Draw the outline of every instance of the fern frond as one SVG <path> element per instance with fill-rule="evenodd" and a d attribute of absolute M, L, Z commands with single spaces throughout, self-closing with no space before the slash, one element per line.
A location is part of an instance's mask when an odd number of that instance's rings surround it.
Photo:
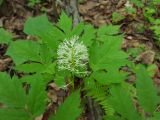
<path fill-rule="evenodd" d="M 86 82 L 84 89 L 87 93 L 86 92 L 86 96 L 90 96 L 91 97 L 100 105 L 101 105 L 101 106 L 104 111 L 106 115 L 111 116 L 114 114 L 114 110 L 110 104 L 109 104 L 107 95 L 107 91 L 106 87 L 104 87 L 101 85 L 97 83 L 93 80 L 87 80 L 87 84 Z"/>

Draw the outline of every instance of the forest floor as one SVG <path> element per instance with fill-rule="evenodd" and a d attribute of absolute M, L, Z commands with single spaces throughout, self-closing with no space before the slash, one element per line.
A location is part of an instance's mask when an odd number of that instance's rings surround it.
<path fill-rule="evenodd" d="M 94 25 L 96 27 L 106 24 L 113 24 L 120 25 L 121 27 L 121 32 L 125 35 L 125 39 L 122 48 L 126 51 L 130 49 L 131 48 L 138 48 L 143 47 L 144 51 L 137 54 L 136 55 L 136 62 L 141 62 L 147 64 L 155 63 L 159 68 L 154 78 L 154 81 L 157 86 L 160 86 L 160 47 L 155 44 L 152 31 L 148 30 L 147 29 L 142 32 L 138 30 L 138 26 L 143 24 L 147 26 L 148 24 L 144 18 L 142 14 L 142 10 L 140 8 L 137 13 L 133 15 L 131 15 L 124 13 L 124 9 L 126 1 L 127 0 L 83 0 L 83 1 L 79 3 L 78 8 L 79 6 L 79 10 L 80 18 L 81 20 Z M 31 37 L 24 34 L 23 30 L 23 26 L 26 19 L 32 16 L 37 16 L 43 14 L 47 14 L 50 21 L 54 23 L 58 18 L 61 9 L 61 5 L 56 8 L 53 6 L 55 6 L 52 0 L 47 0 L 40 2 L 42 3 L 37 4 L 33 7 L 28 6 L 26 0 L 5 0 L 5 1 L 0 7 L 0 27 L 2 27 L 13 34 L 14 35 L 14 39 L 28 39 Z M 5 54 L 7 46 L 3 45 L 0 45 L 0 71 L 7 71 L 11 73 L 11 74 L 15 74 L 10 71 L 13 64 L 11 58 L 5 56 Z M 123 14 L 125 18 L 119 21 L 113 21 L 112 16 L 113 12 L 118 12 Z M 55 84 L 50 84 L 48 92 L 48 94 L 52 99 L 52 93 L 55 88 Z M 66 96 L 64 95 L 64 91 L 60 91 L 56 94 L 59 94 L 59 96 Z M 79 119 L 81 120 L 87 120 L 87 115 L 84 115 L 85 116 Z M 131 77 L 130 80 L 132 82 L 136 79 Z M 61 100 L 60 97 L 59 100 Z M 48 114 L 50 113 L 45 113 Z"/>

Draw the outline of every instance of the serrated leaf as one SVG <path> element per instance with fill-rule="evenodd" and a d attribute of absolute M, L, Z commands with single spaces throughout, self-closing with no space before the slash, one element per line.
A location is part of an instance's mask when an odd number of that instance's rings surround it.
<path fill-rule="evenodd" d="M 63 30 L 66 34 L 71 32 L 72 26 L 72 19 L 66 15 L 66 14 L 63 10 L 60 16 L 59 23 L 58 21 L 57 26 Z"/>
<path fill-rule="evenodd" d="M 80 23 L 79 24 L 75 26 L 71 32 L 72 33 L 69 33 L 70 36 L 68 37 L 71 37 L 75 35 L 80 36 L 84 29 L 84 23 L 82 22 Z"/>
<path fill-rule="evenodd" d="M 103 25 L 102 27 L 101 25 L 97 31 L 97 35 L 99 36 L 106 35 L 113 35 L 119 33 L 119 30 L 120 26 L 116 25 Z"/>
<path fill-rule="evenodd" d="M 47 64 L 33 63 L 27 63 L 29 64 L 25 64 L 17 65 L 15 68 L 15 70 L 17 70 L 21 72 L 28 73 L 45 73 L 54 74 L 55 72 L 55 68 L 56 64 L 55 63 Z"/>
<path fill-rule="evenodd" d="M 7 51 L 6 55 L 8 55 L 12 58 L 16 65 L 20 64 L 27 61 L 39 61 L 41 60 L 39 54 L 39 45 L 38 43 L 33 41 L 18 40 L 16 41 L 11 43 Z"/>
<path fill-rule="evenodd" d="M 118 69 L 122 66 L 125 66 L 126 65 L 128 61 L 127 60 L 128 55 L 124 52 L 121 49 L 122 40 L 118 39 L 110 39 L 106 37 L 104 41 L 104 44 L 98 44 L 96 43 L 91 46 L 90 51 L 90 61 L 89 61 L 91 68 L 95 71 L 102 69 L 107 69 L 105 70 L 114 69 Z"/>
<path fill-rule="evenodd" d="M 56 67 L 55 69 L 56 65 L 56 63 L 50 63 L 52 64 L 48 64 L 44 65 L 46 66 L 44 70 L 43 69 L 42 73 L 54 74 L 55 72 Z"/>
<path fill-rule="evenodd" d="M 43 71 L 45 67 L 43 64 L 35 63 L 28 63 L 30 64 L 25 64 L 17 65 L 15 68 L 15 70 L 17 70 L 21 72 L 28 73 L 32 73 L 36 72 L 37 73 L 38 72 L 39 73 Z"/>
<path fill-rule="evenodd" d="M 111 70 L 107 72 L 101 71 L 92 72 L 94 73 L 92 74 L 94 79 L 98 81 L 99 83 L 103 85 L 107 85 L 113 83 L 119 83 L 125 80 L 125 79 L 127 75 L 126 73 L 118 70 Z"/>
<path fill-rule="evenodd" d="M 42 76 L 37 74 L 38 75 L 33 75 L 32 77 L 34 78 L 29 78 L 33 80 L 30 80 L 31 84 L 30 82 L 31 89 L 30 87 L 29 95 L 27 97 L 27 108 L 34 117 L 41 115 L 45 110 L 46 105 L 47 93 L 45 92 L 46 84 L 43 79 Z"/>
<path fill-rule="evenodd" d="M 135 72 L 136 72 L 136 83 L 137 93 L 138 99 L 140 104 L 146 112 L 154 113 L 153 112 L 155 111 L 158 100 L 156 89 L 153 84 L 153 82 L 151 78 L 146 70 L 143 66 L 138 66 Z"/>
<path fill-rule="evenodd" d="M 29 118 L 29 114 L 26 113 L 24 109 L 22 109 L 16 108 L 18 109 L 14 108 L 1 108 L 0 111 L 0 120 L 31 120 Z"/>
<path fill-rule="evenodd" d="M 11 43 L 12 37 L 12 35 L 8 32 L 3 29 L 4 28 L 0 28 L 0 44 L 5 44 L 3 43 L 8 44 L 10 41 Z"/>
<path fill-rule="evenodd" d="M 41 44 L 40 47 L 39 53 L 41 60 L 42 63 L 45 64 L 51 63 L 53 59 L 54 55 L 54 53 L 52 49 L 48 48 L 49 47 L 45 44 Z"/>
<path fill-rule="evenodd" d="M 92 76 L 90 77 L 85 79 L 84 82 L 85 80 L 85 85 L 84 90 L 87 92 L 86 95 L 93 98 L 91 99 L 95 99 L 93 100 L 95 101 L 101 106 L 105 113 L 105 115 L 109 116 L 113 116 L 115 111 L 114 110 L 112 106 L 108 101 L 108 91 L 106 85 L 105 87 L 97 82 L 95 82 L 95 81 L 92 77 Z"/>
<path fill-rule="evenodd" d="M 59 87 L 65 89 L 66 85 L 66 79 L 69 75 L 69 73 L 65 71 L 56 71 L 56 74 L 54 80 L 55 84 Z"/>
<path fill-rule="evenodd" d="M 43 80 L 43 76 L 39 75 L 33 75 L 30 77 L 25 78 L 30 82 L 26 82 L 30 84 L 29 94 L 26 95 L 26 94 L 23 88 L 22 87 L 22 80 L 21 82 L 19 78 L 14 77 L 11 79 L 8 75 L 4 73 L 0 73 L 0 103 L 2 103 L 6 106 L 4 107 L 6 108 L 0 109 L 0 115 L 2 114 L 6 114 L 1 116 L 0 119 L 1 120 L 1 117 L 4 118 L 6 118 L 6 120 L 30 120 L 42 114 L 43 114 L 44 111 L 46 106 L 46 100 L 47 98 L 45 90 L 46 86 L 46 81 Z M 21 119 L 22 115 L 24 115 L 23 118 L 22 117 Z M 14 116 L 11 116 L 12 115 Z M 26 117 L 27 116 L 29 117 Z"/>
<path fill-rule="evenodd" d="M 96 31 L 92 25 L 85 25 L 84 28 L 84 32 L 81 38 L 80 37 L 81 42 L 82 40 L 83 42 L 86 46 L 91 46 L 93 42 L 93 41 L 95 38 L 95 33 Z"/>
<path fill-rule="evenodd" d="M 12 78 L 12 79 L 5 73 L 0 73 L 0 102 L 8 106 L 15 107 L 22 107 L 24 106 L 26 97 L 25 94 L 24 90 L 22 89 L 22 85 L 20 81 L 15 77 Z"/>
<path fill-rule="evenodd" d="M 82 111 L 82 109 L 80 107 L 80 92 L 79 90 L 75 92 L 70 95 L 65 101 L 58 109 L 57 113 L 50 118 L 49 120 L 76 120 L 80 115 Z"/>
<path fill-rule="evenodd" d="M 121 115 L 122 115 L 123 118 L 127 118 L 129 120 L 141 120 L 139 115 L 136 111 L 133 105 L 131 98 L 125 88 L 124 88 L 120 85 L 114 85 L 116 86 L 112 86 L 110 90 L 111 94 L 110 102 L 113 107 L 115 110 L 115 111 Z"/>
<path fill-rule="evenodd" d="M 29 18 L 26 22 L 24 26 L 24 32 L 28 34 L 29 35 L 37 36 L 38 37 L 51 48 L 55 50 L 56 50 L 56 49 L 58 45 L 60 40 L 62 41 L 65 37 L 65 36 L 61 30 L 60 30 L 56 27 L 51 24 L 48 20 L 47 16 L 46 15 L 42 15 L 34 18 Z"/>

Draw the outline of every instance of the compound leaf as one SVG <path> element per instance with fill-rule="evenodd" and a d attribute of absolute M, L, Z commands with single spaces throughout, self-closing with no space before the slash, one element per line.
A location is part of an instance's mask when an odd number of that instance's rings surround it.
<path fill-rule="evenodd" d="M 120 114 L 121 114 L 123 118 L 127 118 L 129 120 L 140 120 L 140 116 L 139 115 L 136 111 L 134 107 L 130 96 L 126 90 L 125 88 L 124 88 L 120 85 L 114 85 L 116 86 L 112 86 L 111 90 L 110 88 L 111 95 L 110 102 L 113 107 L 115 110 L 116 111 Z"/>
<path fill-rule="evenodd" d="M 27 102 L 27 107 L 30 112 L 31 113 L 33 114 L 31 115 L 35 117 L 40 115 L 43 114 L 44 111 L 46 106 L 46 102 L 47 96 L 45 95 L 47 95 L 45 91 L 46 85 L 46 84 L 42 78 L 42 76 L 37 74 L 38 75 L 33 75 L 31 76 L 33 77 L 29 78 L 33 80 L 30 80 L 30 84 L 31 88 L 29 92 L 29 96 L 28 94 L 27 99 L 28 97 Z"/>
<path fill-rule="evenodd" d="M 136 72 L 136 79 L 137 77 L 136 83 L 137 93 L 138 99 L 140 103 L 140 104 L 146 112 L 154 113 L 153 112 L 155 111 L 158 100 L 156 89 L 153 84 L 153 82 L 149 74 L 148 73 L 148 72 L 144 67 L 140 65 L 140 66 L 137 67 Z"/>
<path fill-rule="evenodd" d="M 91 46 L 90 53 L 90 61 L 89 61 L 91 68 L 95 71 L 102 69 L 107 69 L 105 70 L 113 69 L 115 70 L 121 68 L 119 67 L 123 66 L 127 64 L 127 59 L 128 55 L 124 52 L 121 49 L 122 39 L 112 39 L 105 37 L 104 44 L 98 44 L 96 43 Z"/>
<path fill-rule="evenodd" d="M 76 120 L 80 115 L 82 111 L 82 109 L 80 107 L 80 93 L 81 92 L 77 91 L 73 93 L 72 93 L 59 108 L 56 114 L 52 116 L 49 120 Z"/>
<path fill-rule="evenodd" d="M 97 34 L 98 36 L 107 35 L 113 35 L 119 33 L 119 30 L 120 26 L 116 25 L 106 25 L 99 27 L 99 29 L 97 30 Z"/>
<path fill-rule="evenodd" d="M 37 42 L 31 41 L 18 40 L 16 41 L 11 43 L 11 44 L 8 49 L 6 54 L 10 56 L 10 58 L 11 56 L 16 65 L 20 64 L 27 61 L 39 61 L 41 60 L 39 54 L 39 44 Z"/>
<path fill-rule="evenodd" d="M 24 106 L 26 97 L 25 94 L 24 90 L 23 90 L 21 82 L 15 77 L 14 76 L 11 80 L 10 76 L 5 73 L 0 73 L 0 102 L 8 106 L 15 107 L 20 107 Z"/>
<path fill-rule="evenodd" d="M 51 48 L 55 50 L 57 48 L 59 41 L 64 39 L 65 36 L 61 30 L 60 30 L 56 27 L 51 24 L 48 20 L 47 16 L 46 15 L 42 15 L 34 18 L 29 18 L 26 22 L 24 26 L 24 32 L 28 34 L 29 35 L 37 36 L 38 37 Z M 68 23 L 66 24 L 65 22 L 66 26 Z"/>
<path fill-rule="evenodd" d="M 105 85 L 107 85 L 113 83 L 119 83 L 125 80 L 125 79 L 127 75 L 126 73 L 121 71 L 115 70 L 111 70 L 107 72 L 101 71 L 97 71 L 92 74 L 95 80 L 97 80 L 100 84 Z"/>
<path fill-rule="evenodd" d="M 66 14 L 63 10 L 62 13 L 61 13 L 59 21 L 57 25 L 58 25 L 58 27 L 62 29 L 66 34 L 70 32 L 71 32 L 72 26 L 72 19 L 66 15 Z"/>
<path fill-rule="evenodd" d="M 95 33 L 96 31 L 92 25 L 85 25 L 84 28 L 84 32 L 80 40 L 83 41 L 83 42 L 85 45 L 90 47 L 92 44 L 95 37 Z"/>

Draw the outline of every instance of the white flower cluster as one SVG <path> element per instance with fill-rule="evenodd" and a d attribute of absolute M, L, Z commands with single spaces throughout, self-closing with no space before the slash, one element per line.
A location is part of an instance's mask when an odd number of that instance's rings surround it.
<path fill-rule="evenodd" d="M 86 74 L 87 72 L 87 66 L 89 57 L 88 56 L 88 52 L 87 48 L 83 43 L 78 41 L 79 37 L 78 36 L 74 36 L 69 39 L 70 40 L 65 39 L 58 47 L 58 49 L 57 53 L 58 57 L 57 62 L 59 71 L 60 70 L 68 70 L 73 73 L 80 74 Z"/>

